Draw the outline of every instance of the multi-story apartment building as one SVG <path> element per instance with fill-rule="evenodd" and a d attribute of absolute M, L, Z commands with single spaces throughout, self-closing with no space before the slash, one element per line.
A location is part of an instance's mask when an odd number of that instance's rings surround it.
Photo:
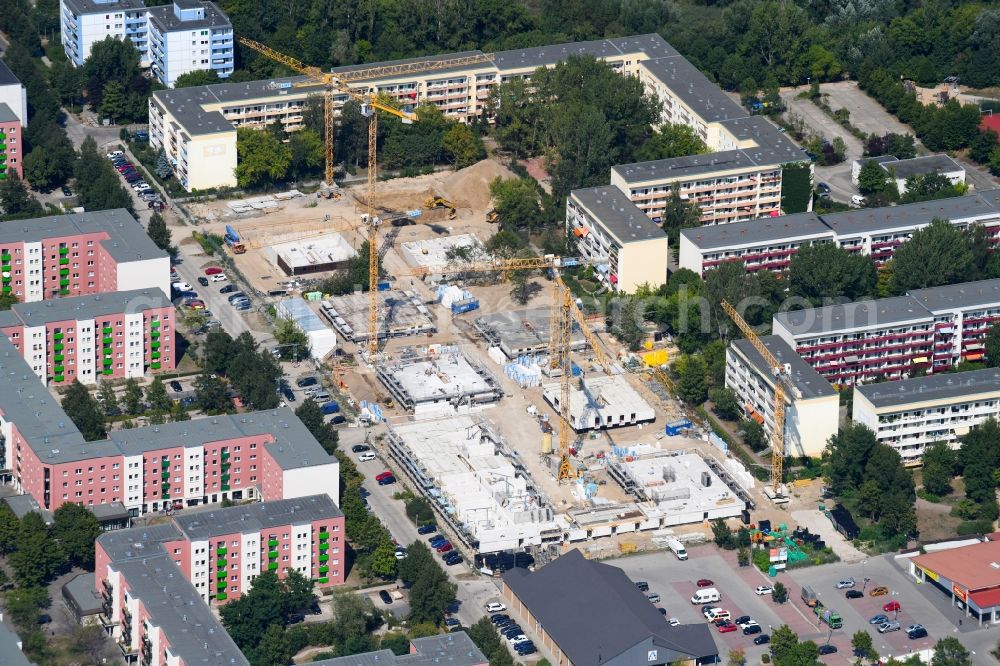
<path fill-rule="evenodd" d="M 260 502 L 175 516 L 151 536 L 144 527 L 113 531 L 99 537 L 95 549 L 96 572 L 106 580 L 108 568 L 123 560 L 136 542 L 143 542 L 147 556 L 152 552 L 162 552 L 169 556 L 188 582 L 192 584 L 204 603 L 224 603 L 238 598 L 250 590 L 255 579 L 263 572 L 271 572 L 283 579 L 293 570 L 323 588 L 343 584 L 346 570 L 346 540 L 343 514 L 329 495 L 321 494 L 288 499 Z"/>
<path fill-rule="evenodd" d="M 727 261 L 743 261 L 751 272 L 764 269 L 780 271 L 786 268 L 791 256 L 803 245 L 821 242 L 832 242 L 849 251 L 872 257 L 880 267 L 893 256 L 896 249 L 910 238 L 915 231 L 928 225 L 936 218 L 945 220 L 961 230 L 978 224 L 986 230 L 993 245 L 1000 241 L 1000 188 L 960 197 L 888 207 L 856 210 L 819 216 L 807 214 L 774 217 L 767 220 L 737 223 L 717 228 L 703 227 L 680 230 L 679 265 L 703 275 L 705 271 Z"/>
<path fill-rule="evenodd" d="M 27 94 L 25 88 L 5 63 L 0 62 L 0 104 L 6 104 L 18 119 L 23 127 L 28 124 L 27 106 Z"/>
<path fill-rule="evenodd" d="M 780 337 L 772 335 L 760 338 L 767 349 L 786 369 L 784 387 L 790 386 L 792 390 L 785 389 L 785 416 L 784 431 L 785 455 L 817 457 L 821 455 L 829 438 L 837 433 L 839 422 L 839 396 L 829 382 L 807 363 Z M 774 430 L 775 376 L 760 354 L 748 340 L 740 339 L 731 343 L 727 349 L 725 380 L 726 386 L 736 392 L 746 418 L 755 420 L 762 425 L 770 439 Z"/>
<path fill-rule="evenodd" d="M 141 377 L 148 371 L 170 371 L 175 367 L 174 308 L 168 297 L 158 289 L 145 289 L 15 304 L 9 311 L 0 311 L 0 330 L 17 348 L 38 378 L 47 383 L 66 384 L 78 379 L 83 384 L 94 384 L 100 379 Z"/>
<path fill-rule="evenodd" d="M 850 384 L 906 378 L 918 369 L 930 373 L 946 371 L 963 360 L 977 361 L 983 358 L 985 336 L 994 323 L 1000 320 L 1000 280 L 986 280 L 912 291 L 904 296 L 779 313 L 774 316 L 772 330 L 789 344 L 812 366 L 831 381 L 838 384 Z"/>
<path fill-rule="evenodd" d="M 566 231 L 574 237 L 579 253 L 583 258 L 594 261 L 595 275 L 602 284 L 616 291 L 633 292 L 642 284 L 648 284 L 654 288 L 667 281 L 668 244 L 665 232 L 638 209 L 620 189 L 610 186 L 592 188 L 574 190 L 567 199 L 566 216 Z"/>
<path fill-rule="evenodd" d="M 19 179 L 23 179 L 23 164 L 24 144 L 22 134 L 22 122 L 8 104 L 0 102 L 0 181 L 6 180 L 9 173 L 15 173 Z"/>
<path fill-rule="evenodd" d="M 60 0 L 60 16 L 62 44 L 68 58 L 75 66 L 82 66 L 88 57 L 94 44 L 109 37 L 130 40 L 140 53 L 140 65 L 150 68 L 153 77 L 169 88 L 181 74 L 199 70 L 212 70 L 224 79 L 232 73 L 234 65 L 234 47 L 232 26 L 226 15 L 212 2 L 204 0 L 175 0 L 172 4 L 148 7 L 140 0 Z"/>
<path fill-rule="evenodd" d="M 387 649 L 350 656 L 324 659 L 313 662 L 317 666 L 353 666 L 377 664 L 383 666 L 427 666 L 431 664 L 447 664 L 451 666 L 487 666 L 489 661 L 464 631 L 411 639 L 409 653 L 404 655 L 395 655 L 392 651 Z"/>
<path fill-rule="evenodd" d="M 154 244 L 140 224 L 124 209 L 62 215 L 10 222 L 0 225 L 0 282 L 3 294 L 14 294 L 21 302 L 32 302 L 63 296 L 79 296 L 109 292 L 141 289 L 158 290 L 169 295 L 169 255 Z"/>
<path fill-rule="evenodd" d="M 402 64 L 436 57 L 334 68 L 354 90 L 388 95 L 405 104 L 432 103 L 450 117 L 465 120 L 484 114 L 491 88 L 509 79 L 529 77 L 539 67 L 552 67 L 574 55 L 591 55 L 606 62 L 623 75 L 639 77 L 647 91 L 664 103 L 663 121 L 683 123 L 693 127 L 717 155 L 688 158 L 658 162 L 642 171 L 643 176 L 611 181 L 629 195 L 649 217 L 657 217 L 672 183 L 681 182 L 687 196 L 697 196 L 706 220 L 724 222 L 767 215 L 780 209 L 781 164 L 807 161 L 806 155 L 765 119 L 754 117 L 731 100 L 657 34 L 513 50 L 496 53 L 493 62 L 473 62 L 440 70 L 365 75 L 372 66 Z M 301 111 L 307 96 L 319 93 L 319 88 L 297 88 L 306 77 L 155 92 L 150 101 L 150 133 L 153 146 L 163 147 L 174 163 L 180 181 L 188 190 L 235 185 L 235 127 L 264 124 L 276 119 L 292 130 L 301 124 Z M 459 58 L 482 53 L 476 51 L 443 55 L 439 58 Z M 199 163 L 205 157 L 211 157 L 210 166 Z M 198 159 L 180 161 L 189 154 Z"/>
<path fill-rule="evenodd" d="M 940 374 L 864 386 L 854 387 L 853 420 L 866 426 L 873 431 L 879 441 L 896 449 L 907 465 L 920 464 L 926 446 L 938 442 L 944 442 L 952 448 L 958 448 L 960 438 L 973 427 L 988 419 L 1000 417 L 1000 372 L 995 367 L 968 372 Z"/>
<path fill-rule="evenodd" d="M 43 509 L 51 511 L 68 502 L 92 506 L 121 502 L 133 516 L 151 511 L 231 500 L 261 499 L 270 501 L 325 493 L 335 500 L 339 497 L 338 461 L 327 454 L 294 413 L 287 408 L 205 418 L 112 432 L 106 439 L 87 442 L 18 351 L 4 336 L 0 336 L 0 373 L 5 379 L 0 395 L 0 455 L 16 489 L 33 496 Z"/>

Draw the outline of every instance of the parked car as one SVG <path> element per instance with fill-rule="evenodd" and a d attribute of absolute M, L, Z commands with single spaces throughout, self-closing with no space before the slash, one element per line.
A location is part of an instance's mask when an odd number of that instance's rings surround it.
<path fill-rule="evenodd" d="M 821 193 L 828 194 L 831 192 L 831 187 L 827 183 L 823 182 L 818 182 L 816 186 L 817 191 Z"/>
<path fill-rule="evenodd" d="M 757 634 L 761 633 L 762 629 L 760 625 L 755 623 L 755 624 L 748 625 L 743 628 L 743 635 L 750 635 Z"/>
<path fill-rule="evenodd" d="M 874 597 L 884 596 L 889 593 L 889 589 L 884 586 L 876 586 L 868 592 L 869 596 Z"/>
<path fill-rule="evenodd" d="M 901 604 L 897 601 L 893 600 L 883 605 L 882 610 L 885 612 L 897 612 L 901 610 Z"/>
<path fill-rule="evenodd" d="M 209 281 L 206 277 L 200 276 L 197 278 L 197 282 L 202 286 L 205 287 L 209 286 Z"/>
<path fill-rule="evenodd" d="M 407 549 L 399 545 L 395 550 L 395 556 L 397 560 L 401 560 L 406 558 L 407 554 Z"/>
<path fill-rule="evenodd" d="M 301 388 L 317 385 L 318 381 L 315 376 L 308 376 L 306 377 L 302 377 L 296 380 L 296 385 Z"/>
<path fill-rule="evenodd" d="M 288 402 L 296 402 L 296 397 L 293 391 L 288 386 L 283 386 L 281 389 L 281 393 Z"/>
<path fill-rule="evenodd" d="M 731 622 L 726 621 L 718 625 L 718 629 L 720 633 L 729 633 L 737 631 L 737 626 Z"/>
<path fill-rule="evenodd" d="M 113 159 L 124 156 L 124 152 L 120 150 L 114 150 L 116 151 L 111 151 L 106 154 L 107 159 Z"/>
<path fill-rule="evenodd" d="M 418 534 L 422 535 L 429 534 L 436 532 L 436 524 L 426 524 L 421 526 L 417 530 Z"/>
<path fill-rule="evenodd" d="M 754 645 L 762 645 L 770 643 L 770 638 L 769 634 L 763 634 L 756 636 L 753 640 Z"/>
<path fill-rule="evenodd" d="M 773 587 L 769 586 L 757 586 L 755 589 L 755 594 L 759 595 L 773 594 Z"/>
<path fill-rule="evenodd" d="M 208 267 L 204 269 L 204 274 L 208 276 L 219 274 L 223 272 L 223 269 L 220 267 Z"/>
<path fill-rule="evenodd" d="M 293 613 L 288 616 L 289 618 L 289 623 L 294 624 L 299 623 L 304 621 L 305 617 L 302 613 Z"/>
<path fill-rule="evenodd" d="M 845 597 L 850 600 L 857 599 L 865 597 L 864 596 L 863 592 L 859 590 L 851 589 L 846 592 Z"/>
<path fill-rule="evenodd" d="M 211 280 L 214 282 L 223 282 L 228 280 L 227 276 L 223 273 L 218 273 L 211 276 Z"/>
<path fill-rule="evenodd" d="M 240 301 L 233 305 L 236 311 L 246 311 L 251 309 L 251 304 L 249 300 L 243 300 L 245 301 Z"/>
<path fill-rule="evenodd" d="M 879 614 L 874 616 L 869 620 L 869 624 L 874 625 L 880 625 L 890 620 L 887 616 L 883 614 Z"/>
<path fill-rule="evenodd" d="M 439 553 L 445 553 L 449 552 L 453 549 L 453 545 L 449 542 L 445 542 L 445 543 L 437 547 L 436 550 Z M 395 480 L 392 476 L 391 478 L 393 483 Z"/>
<path fill-rule="evenodd" d="M 699 579 L 697 582 L 697 587 L 701 588 L 706 587 L 710 587 L 714 586 L 714 582 L 709 579 Z"/>
<path fill-rule="evenodd" d="M 174 290 L 179 292 L 188 291 L 192 289 L 191 285 L 187 284 L 188 283 L 181 281 L 172 283 L 171 285 Z"/>
<path fill-rule="evenodd" d="M 851 205 L 858 207 L 861 207 L 865 205 L 866 201 L 865 197 L 859 194 L 851 195 Z"/>
<path fill-rule="evenodd" d="M 845 579 L 839 581 L 836 585 L 836 589 L 853 588 L 856 584 L 853 578 Z"/>
<path fill-rule="evenodd" d="M 906 632 L 909 639 L 913 640 L 926 637 L 928 636 L 928 632 L 922 625 L 918 624 L 914 624 L 907 627 Z"/>
<path fill-rule="evenodd" d="M 390 594 L 386 590 L 382 590 L 378 593 L 380 598 L 384 604 L 389 605 L 393 603 L 393 600 Z"/>
<path fill-rule="evenodd" d="M 496 613 L 501 613 L 507 610 L 507 607 L 501 602 L 491 602 L 486 604 L 485 608 L 486 612 L 491 614 Z"/>
<path fill-rule="evenodd" d="M 393 474 L 390 470 L 386 470 L 375 476 L 376 480 L 380 480 L 384 478 L 386 478 L 393 475 Z"/>
<path fill-rule="evenodd" d="M 741 627 L 750 624 L 755 623 L 749 615 L 743 615 L 738 617 L 734 621 L 734 623 Z"/>
<path fill-rule="evenodd" d="M 818 655 L 827 655 L 837 653 L 838 649 L 836 646 L 829 644 L 825 644 L 818 646 Z"/>
<path fill-rule="evenodd" d="M 61 188 L 62 194 L 66 197 L 72 197 L 73 195 L 72 191 L 67 185 L 63 185 Z"/>
<path fill-rule="evenodd" d="M 463 562 L 463 558 L 458 554 L 453 551 L 448 553 L 444 557 L 444 561 L 447 566 L 453 566 Z"/>
<path fill-rule="evenodd" d="M 515 647 L 515 650 L 519 656 L 526 656 L 534 654 L 537 652 L 537 648 L 535 646 L 530 640 L 526 642 L 517 644 Z"/>
<path fill-rule="evenodd" d="M 431 546 L 436 548 L 439 545 L 447 541 L 446 537 L 439 534 L 435 534 L 428 539 L 428 541 Z"/>
<path fill-rule="evenodd" d="M 501 613 L 491 615 L 490 620 L 494 625 L 499 625 L 502 623 L 511 621 L 508 615 Z"/>
<path fill-rule="evenodd" d="M 654 593 L 646 594 L 647 598 L 651 603 L 655 604 L 660 602 L 661 598 L 660 593 L 652 592 Z"/>
<path fill-rule="evenodd" d="M 371 450 L 369 445 L 364 444 L 359 444 L 352 446 L 352 452 L 356 453 L 360 453 L 365 452 Z"/>
<path fill-rule="evenodd" d="M 634 583 L 638 590 L 642 592 L 649 592 L 649 586 L 648 582 L 644 581 L 637 581 Z"/>
<path fill-rule="evenodd" d="M 396 480 L 394 476 L 390 476 L 379 480 L 377 485 L 383 486 L 395 484 Z"/>
<path fill-rule="evenodd" d="M 368 452 L 370 453 L 363 453 L 358 456 L 358 462 L 366 462 L 371 461 L 376 459 L 376 454 Z M 381 479 L 378 480 L 381 481 Z"/>
<path fill-rule="evenodd" d="M 901 627 L 899 622 L 895 621 L 887 621 L 878 626 L 878 632 L 883 634 L 892 632 L 899 631 Z"/>
<path fill-rule="evenodd" d="M 222 287 L 219 291 L 221 294 L 225 294 L 235 292 L 239 289 L 236 285 L 229 284 Z"/>
<path fill-rule="evenodd" d="M 247 296 L 242 292 L 237 291 L 237 292 L 230 294 L 227 298 L 230 303 L 234 302 L 234 301 L 247 298 Z"/>
<path fill-rule="evenodd" d="M 183 388 L 180 382 L 176 380 L 170 380 L 169 385 L 174 392 L 182 392 Z"/>

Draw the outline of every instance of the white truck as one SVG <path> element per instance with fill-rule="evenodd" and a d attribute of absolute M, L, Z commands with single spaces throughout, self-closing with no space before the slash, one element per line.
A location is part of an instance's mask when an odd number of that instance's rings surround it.
<path fill-rule="evenodd" d="M 672 538 L 667 541 L 668 547 L 675 555 L 679 560 L 684 561 L 688 559 L 688 556 L 683 544 L 679 540 Z"/>

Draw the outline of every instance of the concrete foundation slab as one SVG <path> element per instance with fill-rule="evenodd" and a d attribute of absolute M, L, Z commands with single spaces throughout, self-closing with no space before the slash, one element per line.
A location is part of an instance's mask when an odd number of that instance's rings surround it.
<path fill-rule="evenodd" d="M 571 379 L 570 406 L 571 422 L 576 432 L 633 425 L 655 421 L 655 412 L 652 406 L 642 398 L 638 392 L 629 385 L 627 379 L 622 376 L 597 376 Z M 543 386 L 543 394 L 546 401 L 558 412 L 560 408 L 560 383 L 551 383 Z"/>
<path fill-rule="evenodd" d="M 423 350 L 405 350 L 399 361 L 389 364 L 381 364 L 376 367 L 378 377 L 401 407 L 416 414 L 423 410 L 436 411 L 443 406 L 454 412 L 498 402 L 503 395 L 498 380 L 482 366 L 470 360 L 455 347 L 435 345 Z"/>
<path fill-rule="evenodd" d="M 378 292 L 380 307 L 380 339 L 421 335 L 437 332 L 436 324 L 430 311 L 413 291 L 393 291 Z M 333 297 L 321 302 L 320 313 L 343 337 L 356 343 L 368 341 L 368 310 L 369 298 L 367 293 L 356 292 L 348 295 Z"/>

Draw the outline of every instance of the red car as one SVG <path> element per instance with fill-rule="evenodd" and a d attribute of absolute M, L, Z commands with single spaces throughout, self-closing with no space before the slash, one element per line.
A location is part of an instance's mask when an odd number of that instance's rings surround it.
<path fill-rule="evenodd" d="M 392 472 L 387 470 L 381 473 L 375 477 L 377 482 L 383 479 L 388 477 L 393 476 Z"/>
<path fill-rule="evenodd" d="M 886 612 L 895 612 L 901 610 L 901 604 L 897 601 L 892 601 L 883 605 L 882 610 Z"/>
<path fill-rule="evenodd" d="M 115 168 L 120 173 L 127 171 L 133 171 L 136 169 L 132 163 L 127 163 Z"/>
<path fill-rule="evenodd" d="M 718 629 L 720 633 L 729 633 L 737 631 L 737 626 L 730 622 L 726 622 L 726 623 L 719 625 Z"/>
<path fill-rule="evenodd" d="M 220 267 L 209 267 L 204 270 L 204 274 L 209 276 L 219 274 L 223 272 L 223 269 Z"/>
<path fill-rule="evenodd" d="M 443 554 L 449 552 L 453 550 L 453 546 L 449 542 L 445 542 L 436 548 L 437 552 Z"/>
<path fill-rule="evenodd" d="M 702 588 L 706 587 L 710 587 L 714 585 L 713 581 L 709 579 L 699 579 L 697 582 L 697 587 Z"/>

